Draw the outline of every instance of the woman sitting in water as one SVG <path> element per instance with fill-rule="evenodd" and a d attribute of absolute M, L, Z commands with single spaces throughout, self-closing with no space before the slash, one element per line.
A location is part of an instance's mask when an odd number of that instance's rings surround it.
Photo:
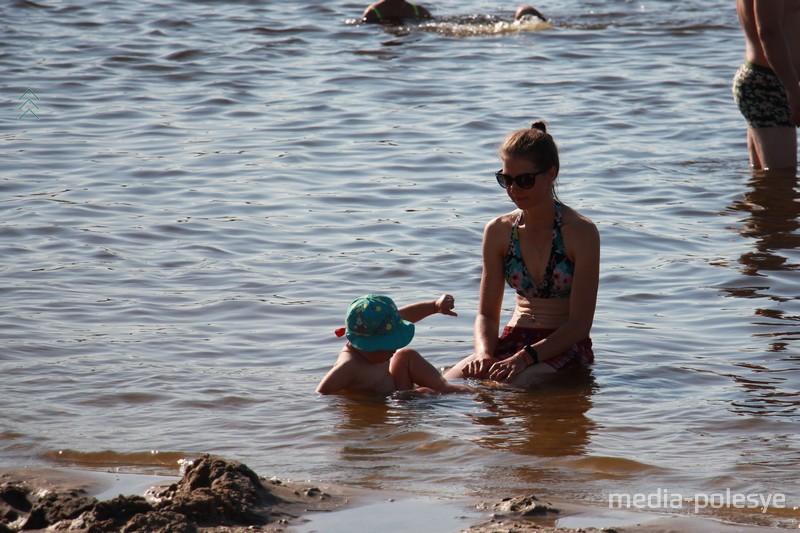
<path fill-rule="evenodd" d="M 559 172 L 558 148 L 543 122 L 535 122 L 531 128 L 514 132 L 507 136 L 499 151 L 503 166 L 495 177 L 518 209 L 489 221 L 484 231 L 482 250 L 483 264 L 478 311 L 474 328 L 475 353 L 459 362 L 445 373 L 446 378 L 486 378 L 528 388 L 543 373 L 553 373 L 573 366 L 591 364 L 594 359 L 589 333 L 593 322 L 599 278 L 600 243 L 597 228 L 593 222 L 559 201 L 554 191 L 554 184 Z M 498 338 L 504 287 L 506 281 L 516 292 L 516 307 L 509 323 Z"/>
<path fill-rule="evenodd" d="M 425 8 L 419 5 L 410 3 L 404 0 L 380 0 L 366 8 L 361 21 L 367 23 L 375 23 L 402 24 L 404 20 L 409 19 L 418 21 L 432 18 L 431 13 Z"/>

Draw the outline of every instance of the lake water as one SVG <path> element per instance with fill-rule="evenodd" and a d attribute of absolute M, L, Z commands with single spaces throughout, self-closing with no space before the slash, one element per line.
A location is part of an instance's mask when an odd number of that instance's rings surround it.
<path fill-rule="evenodd" d="M 733 1 L 571 0 L 536 3 L 554 25 L 520 28 L 507 24 L 514 6 L 479 0 L 428 2 L 440 22 L 393 31 L 353 23 L 365 7 L 361 2 L 11 1 L 0 9 L 0 247 L 0 466 L 49 465 L 173 472 L 178 459 L 207 451 L 240 460 L 261 474 L 462 498 L 501 497 L 521 492 L 604 503 L 612 493 L 677 495 L 687 502 L 696 494 L 784 495 L 785 508 L 702 511 L 738 521 L 797 527 L 800 501 L 800 338 L 798 192 L 795 180 L 755 179 L 748 170 L 744 123 L 731 99 L 730 82 L 744 54 Z M 601 287 L 592 335 L 597 361 L 589 374 L 523 393 L 482 386 L 476 393 L 430 398 L 318 397 L 313 390 L 342 346 L 334 334 L 351 299 L 368 292 L 386 292 L 401 304 L 452 293 L 459 317 L 433 316 L 419 324 L 413 345 L 440 368 L 470 354 L 480 272 L 480 239 L 486 221 L 514 208 L 494 180 L 497 147 L 505 133 L 545 119 L 561 150 L 560 198 L 596 221 L 602 240 Z"/>

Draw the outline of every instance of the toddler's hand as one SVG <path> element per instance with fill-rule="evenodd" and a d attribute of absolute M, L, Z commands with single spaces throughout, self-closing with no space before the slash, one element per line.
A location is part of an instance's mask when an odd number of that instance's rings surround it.
<path fill-rule="evenodd" d="M 459 316 L 453 310 L 455 304 L 454 297 L 448 294 L 443 294 L 436 302 L 436 308 L 438 313 L 453 316 Z"/>

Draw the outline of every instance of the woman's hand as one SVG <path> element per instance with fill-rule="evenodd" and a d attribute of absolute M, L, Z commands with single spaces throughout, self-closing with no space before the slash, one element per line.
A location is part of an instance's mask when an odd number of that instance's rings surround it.
<path fill-rule="evenodd" d="M 476 355 L 463 367 L 462 374 L 464 378 L 472 377 L 475 378 L 484 378 L 492 366 L 498 362 L 498 360 L 488 355 L 480 357 Z"/>
<path fill-rule="evenodd" d="M 522 352 L 518 352 L 517 354 L 501 361 L 494 363 L 488 371 L 488 378 L 496 381 L 507 382 L 519 374 L 526 369 L 528 365 Z"/>
<path fill-rule="evenodd" d="M 447 315 L 452 316 L 458 316 L 453 310 L 455 304 L 453 296 L 448 294 L 443 294 L 435 303 L 436 309 L 438 313 Z"/>

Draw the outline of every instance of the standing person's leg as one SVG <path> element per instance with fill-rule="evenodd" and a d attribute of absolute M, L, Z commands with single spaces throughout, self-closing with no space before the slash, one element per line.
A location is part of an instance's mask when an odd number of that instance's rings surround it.
<path fill-rule="evenodd" d="M 750 155 L 751 166 L 755 169 L 784 170 L 797 168 L 797 133 L 795 128 L 791 126 L 776 126 L 763 128 L 748 128 L 748 148 Z"/>
<path fill-rule="evenodd" d="M 791 110 L 788 103 L 786 92 L 775 74 L 768 68 L 747 62 L 739 68 L 734 78 L 732 88 L 735 102 L 748 124 L 747 133 L 748 152 L 751 166 L 756 170 L 784 170 L 797 168 L 797 132 L 791 121 Z"/>
<path fill-rule="evenodd" d="M 747 145 L 751 169 L 762 169 L 761 159 L 758 152 L 752 129 L 748 125 L 747 130 Z"/>

